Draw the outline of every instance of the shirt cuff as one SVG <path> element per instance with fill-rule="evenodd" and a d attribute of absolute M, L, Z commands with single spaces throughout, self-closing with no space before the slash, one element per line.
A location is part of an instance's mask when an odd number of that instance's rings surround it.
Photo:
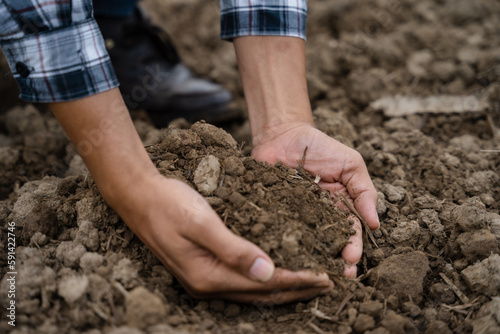
<path fill-rule="evenodd" d="M 231 40 L 236 37 L 245 36 L 288 36 L 306 39 L 307 0 L 278 0 L 265 1 L 256 0 L 246 1 L 244 6 L 242 1 L 226 0 L 221 0 L 221 38 L 227 40 Z"/>
<path fill-rule="evenodd" d="M 13 74 L 20 87 L 20 99 L 32 102 L 58 102 L 74 100 L 109 90 L 119 85 L 112 66 L 101 34 L 97 24 L 94 19 L 88 19 L 63 28 L 51 30 L 34 35 L 30 35 L 16 39 L 1 40 L 0 43 Z"/>

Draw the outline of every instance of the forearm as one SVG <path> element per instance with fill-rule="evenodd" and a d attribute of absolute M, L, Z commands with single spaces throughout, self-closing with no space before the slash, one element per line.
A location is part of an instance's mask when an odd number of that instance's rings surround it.
<path fill-rule="evenodd" d="M 117 88 L 111 90 L 85 98 L 69 102 L 54 103 L 50 105 L 53 113 L 80 154 L 99 188 L 104 199 L 113 207 L 119 204 L 118 195 L 130 193 L 130 189 L 142 179 L 158 172 L 149 158 L 135 129 L 127 109 Z"/>
<path fill-rule="evenodd" d="M 250 36 L 234 38 L 234 44 L 246 99 L 254 144 L 263 140 L 267 129 L 285 124 L 297 123 L 314 125 L 308 94 L 306 77 L 305 58 L 305 42 L 301 39 L 293 37 L 261 36 Z"/>

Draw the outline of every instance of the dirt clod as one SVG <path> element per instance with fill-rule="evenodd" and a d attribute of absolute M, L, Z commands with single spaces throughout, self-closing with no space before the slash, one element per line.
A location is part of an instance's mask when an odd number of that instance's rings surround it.
<path fill-rule="evenodd" d="M 160 321 L 167 316 L 167 309 L 159 297 L 142 287 L 137 287 L 128 294 L 125 299 L 127 322 L 131 327 L 141 328 L 145 328 Z"/>
<path fill-rule="evenodd" d="M 401 254 L 393 255 L 382 261 L 380 265 L 374 269 L 369 279 L 372 284 L 382 291 L 388 294 L 393 294 L 400 299 L 404 299 L 411 297 L 414 301 L 419 302 L 422 298 L 424 280 L 427 274 L 430 269 L 427 257 L 423 252 L 416 251 Z M 400 277 L 405 277 L 405 279 L 400 279 Z"/>
<path fill-rule="evenodd" d="M 465 269 L 461 273 L 463 278 L 471 290 L 482 293 L 489 296 L 496 296 L 500 294 L 500 255 L 494 254 L 488 258 Z"/>

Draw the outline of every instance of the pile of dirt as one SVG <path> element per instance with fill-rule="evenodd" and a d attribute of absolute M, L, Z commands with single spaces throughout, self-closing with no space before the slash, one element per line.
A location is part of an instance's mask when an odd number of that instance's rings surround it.
<path fill-rule="evenodd" d="M 3 232 L 0 236 L 1 290 L 6 291 L 8 222 L 16 222 L 17 251 L 16 328 L 5 324 L 6 298 L 1 298 L 0 333 L 54 333 L 119 334 L 208 332 L 223 333 L 365 333 L 374 334 L 417 333 L 500 333 L 500 214 L 500 154 L 494 152 L 500 147 L 500 66 L 499 3 L 486 0 L 404 1 L 310 0 L 307 49 L 309 90 L 317 127 L 329 135 L 362 153 L 379 194 L 377 209 L 382 227 L 373 233 L 377 246 L 366 239 L 356 281 L 339 278 L 342 261 L 338 255 L 352 231 L 347 213 L 337 208 L 330 197 L 301 169 L 264 165 L 248 157 L 250 150 L 248 123 L 232 125 L 232 135 L 248 143 L 237 143 L 225 132 L 202 122 L 191 126 L 179 120 L 164 130 L 154 129 L 146 119 L 136 117 L 135 125 L 152 159 L 162 174 L 182 180 L 201 192 L 231 230 L 259 245 L 283 268 L 326 270 L 337 285 L 333 292 L 309 301 L 282 305 L 266 304 L 244 305 L 217 300 L 199 301 L 192 299 L 101 198 L 95 185 L 56 121 L 42 106 L 20 105 L 0 114 L 0 218 Z M 218 40 L 218 10 L 215 2 L 144 0 L 157 21 L 170 30 L 184 58 L 203 77 L 225 84 L 237 97 L 237 105 L 243 106 L 242 91 L 232 45 Z M 368 106 L 375 98 L 397 96 L 472 95 L 489 105 L 488 113 L 420 114 L 390 118 Z M 0 86 L 0 94 L 10 94 L 11 87 Z"/>

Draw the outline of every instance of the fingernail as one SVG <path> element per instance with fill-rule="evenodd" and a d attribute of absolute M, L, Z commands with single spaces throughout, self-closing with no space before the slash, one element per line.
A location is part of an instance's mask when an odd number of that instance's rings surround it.
<path fill-rule="evenodd" d="M 333 282 L 331 281 L 329 281 L 329 287 L 327 288 L 322 289 L 320 292 L 320 294 L 325 294 L 331 291 L 332 291 L 332 290 L 334 286 Z"/>
<path fill-rule="evenodd" d="M 255 279 L 262 282 L 266 282 L 270 280 L 273 275 L 274 271 L 274 265 L 271 263 L 260 257 L 255 260 L 255 261 L 250 270 L 250 275 Z"/>

